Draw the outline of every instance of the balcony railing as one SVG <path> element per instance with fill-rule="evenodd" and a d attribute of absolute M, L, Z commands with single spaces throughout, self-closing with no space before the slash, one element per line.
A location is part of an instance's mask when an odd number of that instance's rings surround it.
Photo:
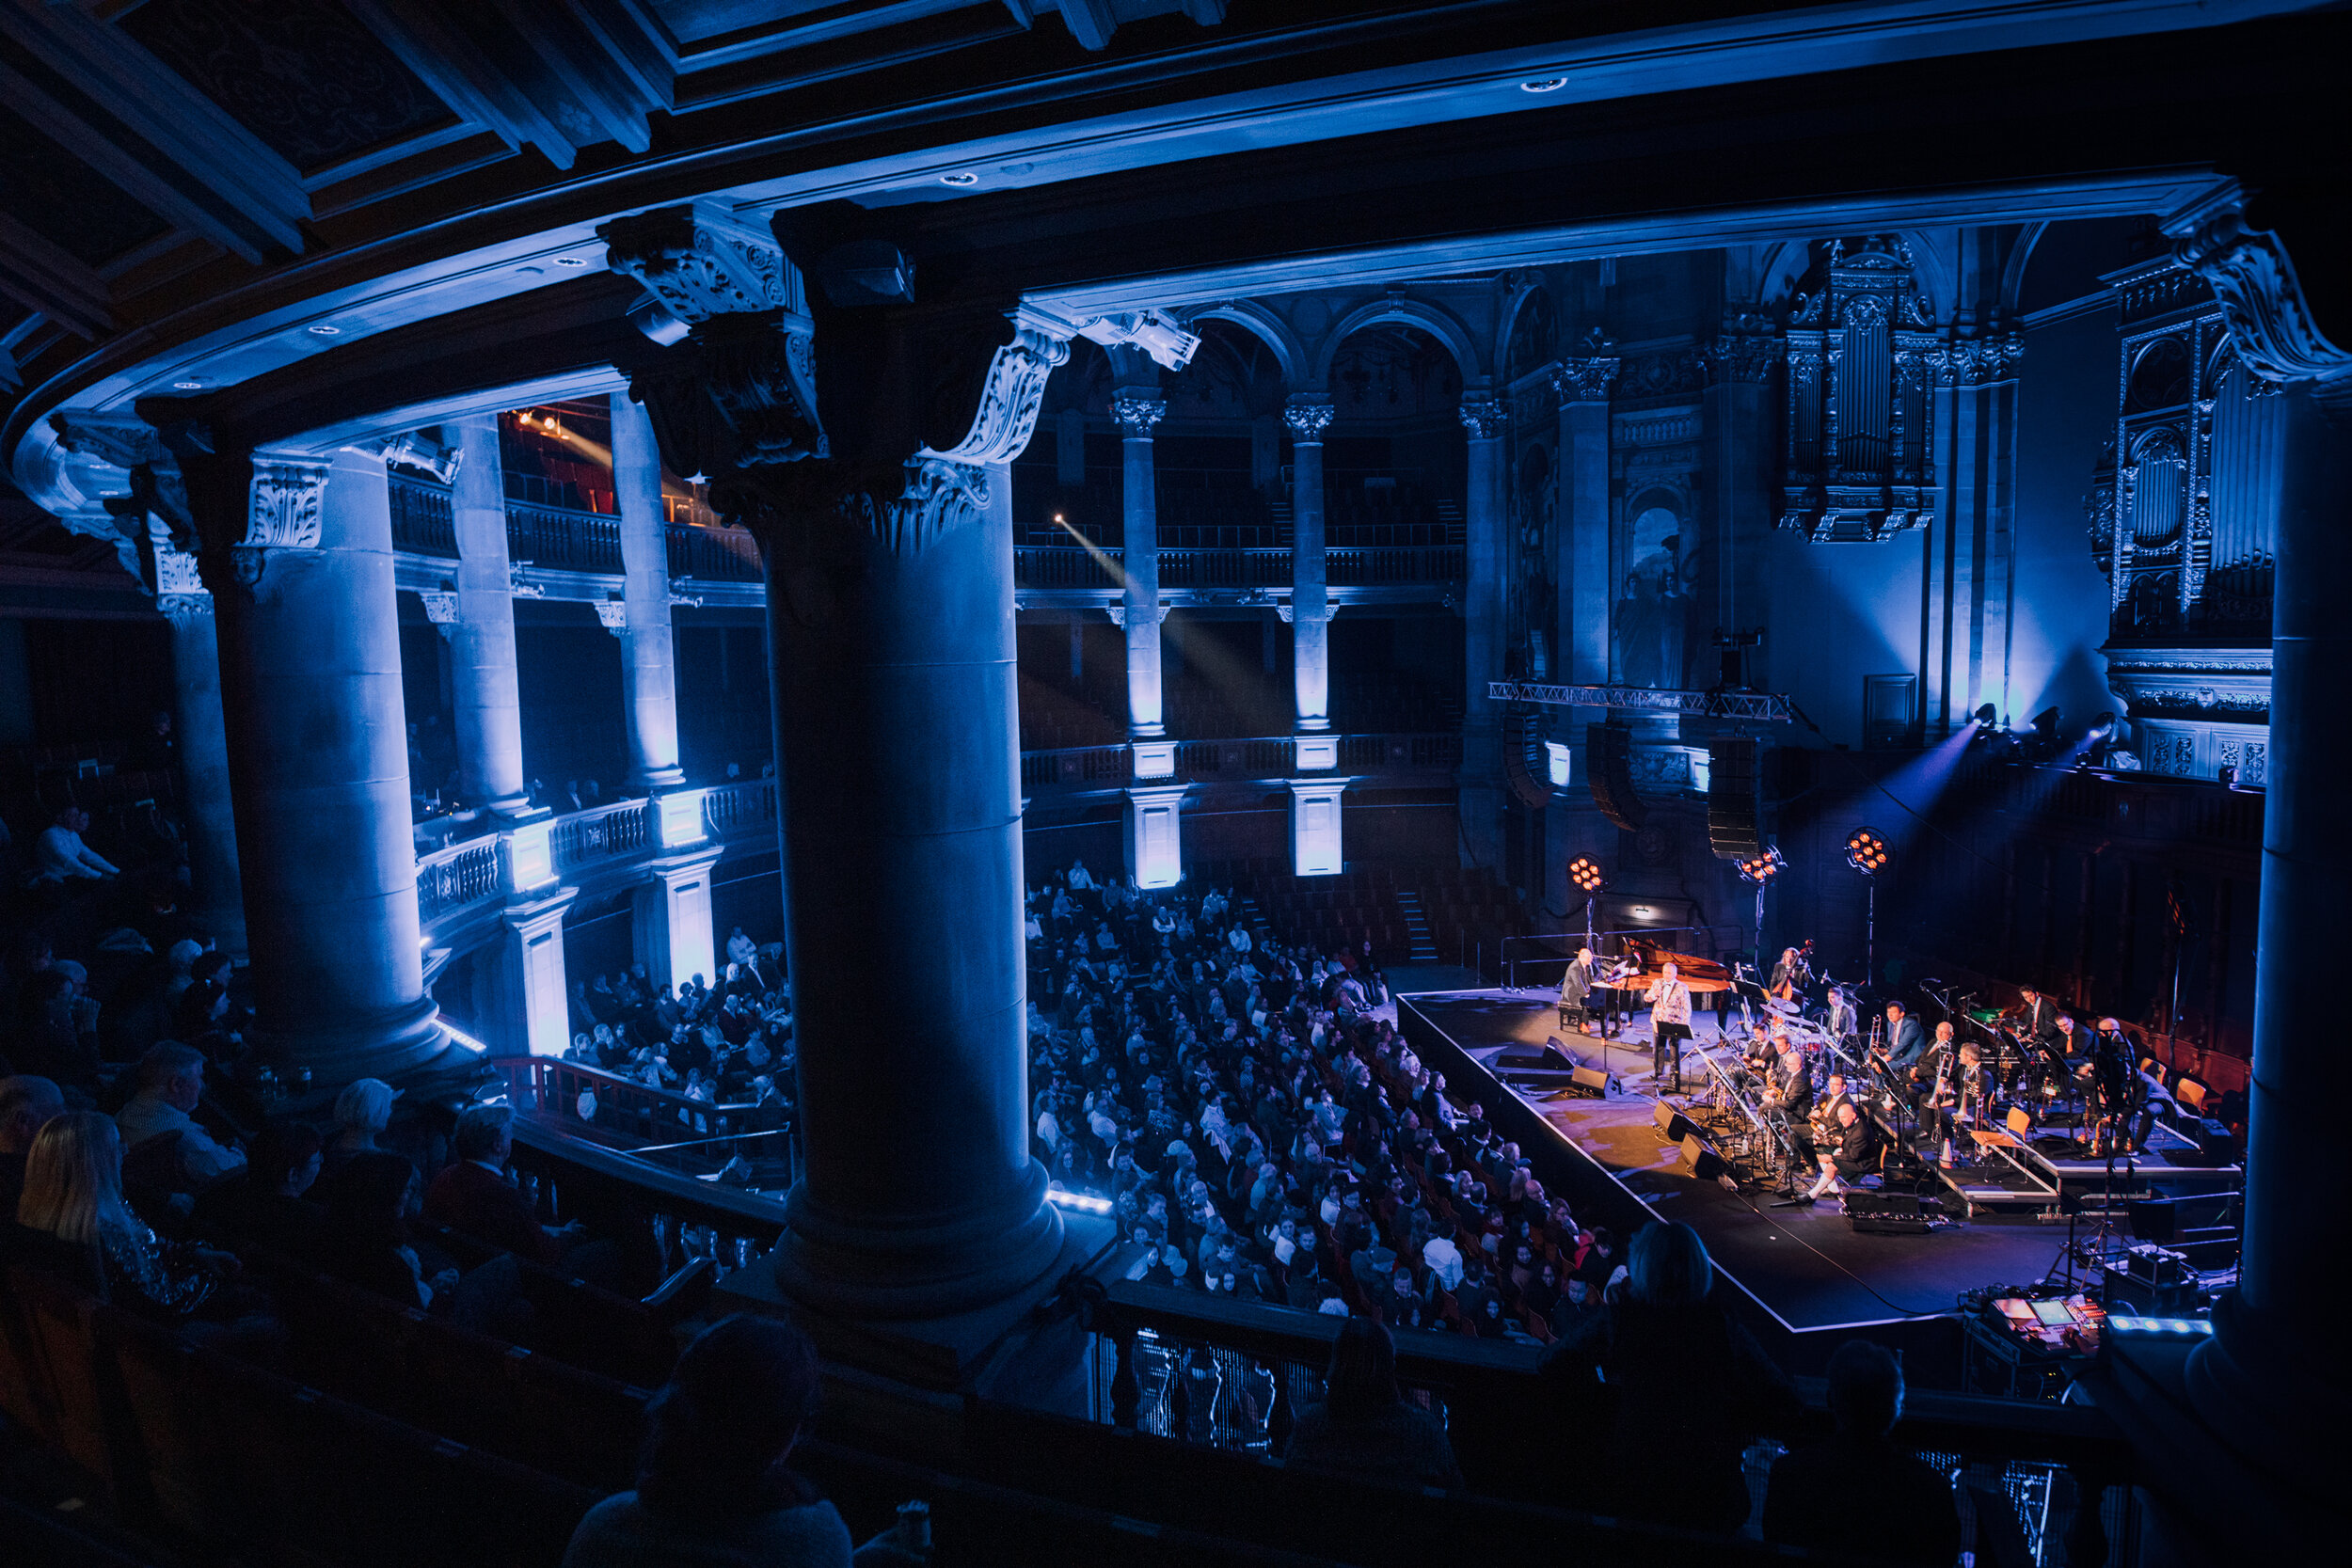
<path fill-rule="evenodd" d="M 651 857 L 659 848 L 649 801 L 635 799 L 556 817 L 548 826 L 548 844 L 551 873 L 559 883 L 592 875 L 610 875 Z M 417 869 L 420 922 L 427 940 L 444 935 L 463 921 L 502 902 L 507 893 L 498 833 L 459 842 L 420 857 Z M 700 806 L 704 829 L 710 842 L 730 846 L 773 835 L 775 821 L 775 782 L 764 779 L 717 785 L 704 791 Z"/>
<path fill-rule="evenodd" d="M 616 516 L 511 498 L 505 501 L 510 559 L 544 569 L 618 577 L 623 569 Z M 669 572 L 673 579 L 756 582 L 761 577 L 758 553 L 747 531 L 671 521 L 665 524 Z M 454 560 L 457 556 L 448 487 L 397 476 L 389 483 L 392 537 L 396 551 Z"/>
<path fill-rule="evenodd" d="M 1227 549 L 1164 547 L 1156 554 L 1162 590 L 1204 591 L 1285 588 L 1293 582 L 1293 552 L 1287 548 L 1244 548 Z M 1453 582 L 1464 578 L 1466 553 L 1461 546 L 1417 546 L 1332 547 L 1326 552 L 1327 580 L 1332 587 L 1364 587 Z M 1017 546 L 1015 570 L 1017 585 L 1029 590 L 1118 590 L 1123 552 L 1116 547 L 1096 550 L 1072 546 Z"/>
<path fill-rule="evenodd" d="M 1296 739 L 1286 736 L 1179 742 L 1174 779 L 1155 782 L 1215 783 L 1286 777 L 1295 772 Z M 1435 782 L 1450 777 L 1460 762 L 1461 741 L 1457 733 L 1375 735 L 1339 736 L 1339 771 L 1343 774 L 1427 775 Z M 1022 785 L 1025 792 L 1122 788 L 1132 782 L 1130 747 L 1118 744 L 1023 752 Z"/>

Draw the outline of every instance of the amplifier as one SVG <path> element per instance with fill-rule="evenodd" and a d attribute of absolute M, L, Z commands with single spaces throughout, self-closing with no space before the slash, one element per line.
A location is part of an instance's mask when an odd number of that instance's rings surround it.
<path fill-rule="evenodd" d="M 1846 1194 L 1845 1209 L 1851 1231 L 1879 1234 L 1925 1234 L 1931 1228 L 1932 1216 L 1926 1212 L 1916 1194 L 1894 1194 L 1855 1190 Z"/>
<path fill-rule="evenodd" d="M 2132 1259 L 2126 1259 L 2124 1267 L 2111 1262 L 2102 1265 L 2102 1302 L 2107 1310 L 2134 1312 L 2145 1316 L 2184 1316 L 2195 1311 L 2201 1291 L 2195 1276 L 2183 1270 L 2167 1269 L 2174 1277 L 2161 1280 L 2148 1273 L 2128 1266 Z M 2179 1254 L 2166 1254 L 2168 1258 L 2178 1259 Z"/>

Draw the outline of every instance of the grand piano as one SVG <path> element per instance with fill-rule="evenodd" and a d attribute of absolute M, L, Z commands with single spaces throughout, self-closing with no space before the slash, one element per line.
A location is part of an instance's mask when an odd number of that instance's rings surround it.
<path fill-rule="evenodd" d="M 1738 981 L 1728 965 L 1708 958 L 1667 949 L 1659 942 L 1634 937 L 1623 938 L 1621 954 L 1603 974 L 1604 978 L 1594 990 L 1614 995 L 1596 995 L 1592 1005 L 1607 1013 L 1629 1013 L 1644 1006 L 1643 995 L 1662 977 L 1664 964 L 1674 963 L 1678 976 L 1692 993 L 1694 1013 L 1711 1004 L 1720 1017 L 1730 1006 Z"/>

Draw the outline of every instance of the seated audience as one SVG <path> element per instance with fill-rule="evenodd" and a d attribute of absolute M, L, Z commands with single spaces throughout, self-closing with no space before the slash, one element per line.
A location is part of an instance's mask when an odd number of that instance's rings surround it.
<path fill-rule="evenodd" d="M 124 1204 L 119 1182 L 123 1148 L 114 1121 L 98 1113 L 75 1112 L 56 1117 L 42 1128 L 31 1149 L 17 1213 L 18 1225 L 41 1240 L 68 1275 L 88 1285 L 93 1260 L 102 1293 L 115 1305 L 166 1323 L 185 1323 L 204 1309 L 237 1266 L 234 1258 L 193 1243 L 166 1243 Z"/>
<path fill-rule="evenodd" d="M 1299 1413 L 1285 1456 L 1286 1464 L 1396 1486 L 1458 1488 L 1463 1482 L 1448 1438 L 1432 1414 L 1404 1399 L 1396 1381 L 1394 1342 L 1387 1327 L 1364 1318 L 1351 1318 L 1343 1325 L 1333 1346 L 1324 1402 Z"/>
<path fill-rule="evenodd" d="M 898 1553 L 888 1533 L 853 1553 L 848 1529 L 836 1509 L 786 1465 L 795 1445 L 814 1422 L 820 1372 L 814 1347 L 796 1328 L 778 1319 L 734 1316 L 707 1328 L 681 1354 L 672 1376 L 647 1407 L 647 1434 L 637 1466 L 636 1488 L 603 1499 L 580 1521 L 562 1561 L 567 1568 L 858 1568 L 914 1558 Z"/>
<path fill-rule="evenodd" d="M 1828 1402 L 1837 1429 L 1830 1440 L 1788 1453 L 1773 1465 L 1762 1516 L 1764 1539 L 1777 1544 L 1833 1552 L 1867 1551 L 1871 1558 L 1926 1568 L 1947 1568 L 1958 1560 L 1963 1536 L 1950 1477 L 1889 1440 L 1901 1413 L 1904 1386 L 1899 1362 L 1887 1348 L 1855 1338 L 1841 1345 L 1828 1362 Z"/>
<path fill-rule="evenodd" d="M 189 1190 L 199 1189 L 243 1167 L 246 1157 L 236 1148 L 220 1144 L 190 1116 L 201 1101 L 205 1061 L 200 1052 L 174 1041 L 163 1041 L 151 1048 L 136 1064 L 136 1092 L 116 1117 L 126 1150 L 170 1132 L 179 1134 L 179 1169 Z"/>
<path fill-rule="evenodd" d="M 512 1111 L 504 1106 L 470 1105 L 461 1114 L 452 1140 L 453 1163 L 434 1179 L 424 1196 L 424 1212 L 430 1220 L 552 1268 L 564 1264 L 564 1241 L 580 1239 L 585 1233 L 578 1224 L 558 1227 L 539 1224 L 532 1203 L 504 1169 L 512 1149 Z"/>
<path fill-rule="evenodd" d="M 324 1147 L 326 1175 L 332 1178 L 359 1154 L 378 1151 L 377 1140 L 389 1124 L 394 1101 L 399 1093 L 379 1079 L 362 1078 L 345 1086 L 338 1095 L 333 1111 L 334 1130 L 328 1134 Z"/>
<path fill-rule="evenodd" d="M 0 1220 L 13 1219 L 23 1188 L 26 1163 L 32 1145 L 41 1128 L 67 1109 L 59 1086 L 46 1078 L 26 1074 L 0 1080 Z"/>
<path fill-rule="evenodd" d="M 458 1283 L 457 1270 L 445 1268 L 427 1280 L 409 1233 L 409 1220 L 418 1211 L 419 1180 L 415 1166 L 404 1155 L 373 1149 L 353 1154 L 335 1180 L 312 1258 L 322 1272 L 408 1306 L 430 1308 Z"/>
<path fill-rule="evenodd" d="M 1713 1271 L 1701 1238 L 1689 1225 L 1652 1222 L 1633 1239 L 1626 1297 L 1609 1305 L 1545 1357 L 1544 1380 L 1562 1396 L 1568 1429 L 1596 1427 L 1599 1494 L 1586 1500 L 1618 1513 L 1724 1532 L 1739 1530 L 1751 1511 L 1741 1457 L 1752 1433 L 1795 1418 L 1795 1397 L 1785 1378 L 1713 1297 Z"/>
<path fill-rule="evenodd" d="M 18 1032 L 9 1051 L 9 1060 L 17 1072 L 40 1074 L 85 1096 L 84 1104 L 98 1093 L 101 1083 L 101 1043 L 98 1032 L 99 1003 L 81 994 L 73 977 L 60 965 L 36 972 L 21 990 Z"/>
<path fill-rule="evenodd" d="M 239 1243 L 263 1246 L 291 1258 L 306 1258 L 315 1251 L 326 1211 L 307 1196 L 315 1184 L 323 1166 L 322 1141 L 316 1130 L 301 1122 L 282 1121 L 270 1124 L 253 1140 L 246 1170 L 237 1179 L 220 1183 L 197 1199 L 194 1216 L 199 1226 Z"/>

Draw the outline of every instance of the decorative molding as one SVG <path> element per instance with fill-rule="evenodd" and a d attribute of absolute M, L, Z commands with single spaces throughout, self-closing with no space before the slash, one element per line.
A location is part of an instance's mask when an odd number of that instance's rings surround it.
<path fill-rule="evenodd" d="M 1150 440 L 1155 428 L 1167 413 L 1164 395 L 1125 389 L 1118 393 L 1111 402 L 1111 416 L 1120 428 L 1124 439 Z"/>
<path fill-rule="evenodd" d="M 1597 335 L 1586 343 L 1587 354 L 1565 359 L 1553 373 L 1550 383 L 1560 404 L 1607 403 L 1622 364 L 1621 358 L 1602 351 L 1611 346 Z"/>
<path fill-rule="evenodd" d="M 626 601 L 608 597 L 592 601 L 600 624 L 607 630 L 617 637 L 627 630 L 627 608 Z"/>
<path fill-rule="evenodd" d="M 2023 335 L 2013 333 L 1957 340 L 1931 352 L 1928 356 L 1939 386 L 1988 386 L 2014 377 L 2016 364 L 2025 356 Z"/>
<path fill-rule="evenodd" d="M 421 591 L 418 595 L 427 619 L 446 640 L 453 635 L 453 628 L 460 623 L 459 596 L 453 592 L 438 591 Z"/>
<path fill-rule="evenodd" d="M 1283 422 L 1296 443 L 1322 444 L 1326 431 L 1334 420 L 1335 410 L 1327 399 L 1299 397 L 1289 400 L 1282 412 Z"/>
<path fill-rule="evenodd" d="M 977 410 L 967 435 L 951 450 L 920 450 L 910 467 L 940 463 L 960 467 L 1009 463 L 1028 446 L 1040 410 L 1044 387 L 1053 371 L 1067 361 L 1073 325 L 1046 312 L 1023 305 L 1009 313 L 1014 328 L 1013 341 L 996 350 L 988 368 Z M 984 497 L 984 485 L 974 492 Z"/>
<path fill-rule="evenodd" d="M 1477 440 L 1501 439 L 1508 430 L 1508 409 L 1502 402 L 1490 399 L 1465 400 L 1459 406 L 1458 416 L 1470 439 Z"/>
<path fill-rule="evenodd" d="M 64 410 L 53 413 L 48 420 L 61 446 L 76 455 L 90 457 L 127 472 L 139 467 L 168 461 L 169 455 L 154 427 L 133 416 L 105 415 L 83 410 Z"/>
<path fill-rule="evenodd" d="M 694 325 L 722 315 L 798 313 L 803 299 L 793 265 L 771 237 L 737 221 L 712 202 L 653 210 L 612 220 L 596 230 L 606 245 L 608 268 L 635 279 L 677 320 Z"/>
<path fill-rule="evenodd" d="M 2325 337 L 2312 314 L 2291 261 L 2273 233 L 2248 229 L 2244 215 L 2245 192 L 2233 182 L 2164 221 L 2163 230 L 2176 241 L 2175 258 L 2210 285 L 2241 360 L 2256 376 L 2280 383 L 2316 382 L 2314 392 L 2331 409 L 2352 410 L 2352 356 Z"/>

